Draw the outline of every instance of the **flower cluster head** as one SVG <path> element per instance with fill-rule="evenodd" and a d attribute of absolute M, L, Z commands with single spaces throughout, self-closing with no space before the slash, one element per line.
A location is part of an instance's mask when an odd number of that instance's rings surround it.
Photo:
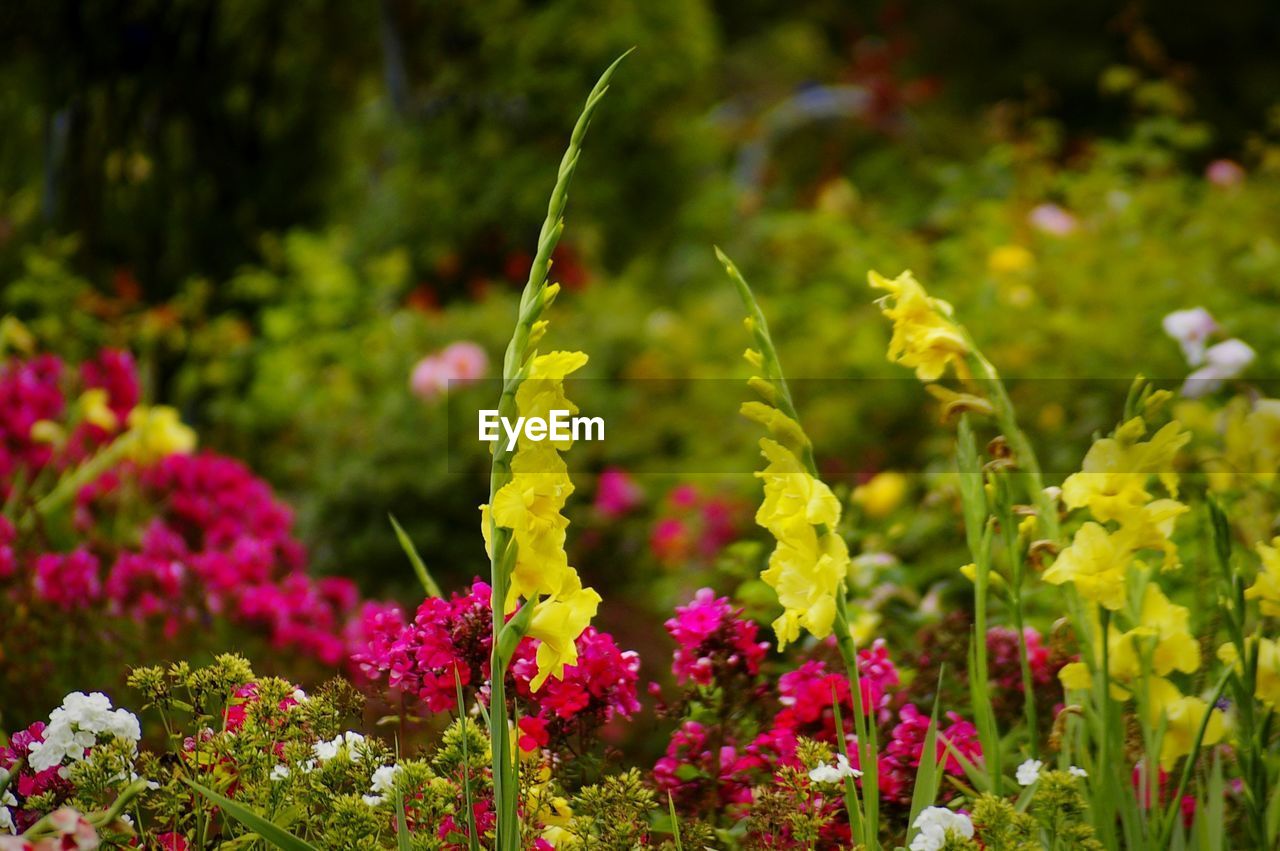
<path fill-rule="evenodd" d="M 709 587 L 699 590 L 688 604 L 676 607 L 674 617 L 666 621 L 665 628 L 677 644 L 671 668 L 679 684 L 709 685 L 715 682 L 726 683 L 742 677 L 752 678 L 759 673 L 761 663 L 767 652 L 767 643 L 757 640 L 757 624 L 743 617 L 741 610 L 734 608 L 727 597 L 717 597 Z"/>
<path fill-rule="evenodd" d="M 389 686 L 419 699 L 430 712 L 455 712 L 459 683 L 465 691 L 487 691 L 492 643 L 491 586 L 477 578 L 466 593 L 447 598 L 426 598 L 409 625 L 385 613 L 374 613 L 364 647 L 354 657 L 366 677 L 385 680 Z M 522 717 L 537 720 L 541 727 L 525 731 L 540 739 L 593 731 L 618 716 L 629 717 L 639 710 L 637 687 L 640 660 L 636 652 L 620 650 L 610 635 L 586 626 L 574 640 L 574 663 L 566 665 L 558 678 L 538 682 L 544 670 L 538 659 L 542 639 L 527 636 L 517 647 L 507 670 L 519 696 L 530 705 Z"/>
<path fill-rule="evenodd" d="M 888 350 L 888 359 L 914 369 L 918 378 L 926 382 L 939 380 L 950 365 L 962 378 L 969 374 L 966 359 L 971 349 L 962 330 L 952 319 L 953 309 L 948 302 L 931 297 L 908 270 L 894 279 L 889 279 L 872 270 L 869 274 L 870 286 L 888 292 L 879 301 L 883 314 L 894 323 Z"/>
<path fill-rule="evenodd" d="M 435 712 L 454 711 L 457 707 L 457 686 L 475 688 L 487 678 L 492 641 L 491 588 L 477 578 L 465 594 L 454 594 L 447 598 L 428 597 L 421 603 L 412 622 L 406 625 L 393 616 L 379 616 L 365 646 L 355 657 L 365 674 L 372 679 L 386 676 L 388 686 L 419 698 L 428 710 Z"/>
<path fill-rule="evenodd" d="M 900 709 L 898 722 L 894 727 L 880 757 L 879 774 L 882 795 L 885 799 L 905 803 L 910 801 L 917 771 L 924 754 L 924 747 L 931 720 L 913 704 L 907 703 Z M 981 763 L 982 753 L 976 727 L 953 711 L 944 716 L 948 723 L 944 726 L 939 722 L 934 759 L 938 760 L 946 773 L 956 777 L 964 777 L 965 769 L 957 754 L 967 762 L 975 765 Z"/>
<path fill-rule="evenodd" d="M 415 396 L 425 400 L 433 399 L 447 392 L 452 381 L 461 384 L 473 382 L 483 378 L 488 369 L 488 358 L 483 348 L 471 341 L 458 341 L 447 346 L 440 351 L 422 358 L 413 368 L 410 379 L 410 387 Z"/>
<path fill-rule="evenodd" d="M 535 692 L 550 677 L 563 678 L 566 666 L 576 663 L 576 640 L 595 615 L 601 598 L 593 589 L 584 588 L 575 569 L 568 564 L 565 547 L 568 519 L 561 513 L 574 487 L 560 452 L 569 449 L 572 440 L 533 441 L 522 431 L 511 464 L 511 479 L 494 494 L 491 506 L 482 506 L 482 530 L 489 548 L 493 547 L 491 526 L 509 531 L 516 548 L 505 603 L 506 612 L 514 611 L 522 598 L 535 604 L 526 632 L 539 641 L 536 653 L 538 673 L 530 683 Z M 578 408 L 565 396 L 564 379 L 587 363 L 586 353 L 558 351 L 532 357 L 514 398 L 520 417 L 549 419 L 553 409 L 577 414 Z"/>
<path fill-rule="evenodd" d="M 946 844 L 949 838 L 971 839 L 974 835 L 974 825 L 968 816 L 943 807 L 931 806 L 921 811 L 912 826 L 919 831 L 909 846 L 910 851 L 940 851 Z"/>
<path fill-rule="evenodd" d="M 123 709 L 113 709 L 110 701 L 104 694 L 96 692 L 88 695 L 78 691 L 66 696 L 61 706 L 53 710 L 43 732 L 42 740 L 29 745 L 29 763 L 36 772 L 63 765 L 67 761 L 78 761 L 83 759 L 88 751 L 99 743 L 100 737 L 121 739 L 135 746 L 142 736 L 137 716 Z"/>
<path fill-rule="evenodd" d="M 630 475 L 623 469 L 616 467 L 608 467 L 601 472 L 598 481 L 594 506 L 597 513 L 607 519 L 615 519 L 631 512 L 641 503 L 644 497 L 643 492 Z"/>

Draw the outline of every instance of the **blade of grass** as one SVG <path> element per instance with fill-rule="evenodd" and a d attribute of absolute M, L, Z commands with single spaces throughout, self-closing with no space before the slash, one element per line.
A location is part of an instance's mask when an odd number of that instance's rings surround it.
<path fill-rule="evenodd" d="M 935 700 L 928 729 L 925 738 L 912 795 L 911 807 L 908 822 L 908 845 L 919 831 L 915 826 L 917 816 L 927 807 L 933 805 L 937 795 L 940 779 L 940 765 L 937 749 L 938 700 Z"/>
<path fill-rule="evenodd" d="M 182 778 L 183 782 L 208 800 L 216 805 L 228 816 L 282 851 L 317 851 L 316 847 L 275 824 L 251 809 L 188 779 Z"/>
<path fill-rule="evenodd" d="M 466 726 L 466 716 L 463 690 L 459 675 L 455 667 L 455 678 L 456 696 L 462 735 L 464 800 L 466 805 L 466 821 L 468 829 L 469 845 L 471 851 L 479 851 L 479 844 L 476 829 L 475 815 L 470 780 L 470 768 L 469 739 Z"/>
<path fill-rule="evenodd" d="M 439 598 L 443 597 L 440 587 L 431 575 L 413 543 L 394 515 L 389 513 L 388 517 L 402 548 L 409 559 L 416 575 L 424 590 L 429 597 Z"/>
<path fill-rule="evenodd" d="M 403 795 L 397 788 L 396 797 L 396 834 L 398 851 L 412 851 L 412 843 L 408 826 Z"/>
<path fill-rule="evenodd" d="M 856 837 L 863 833 L 863 819 L 854 777 L 847 777 L 844 781 L 844 799 L 847 816 L 850 824 L 851 835 Z M 842 714 L 835 685 L 832 686 L 832 698 L 833 718 L 837 734 L 838 752 L 849 760 L 848 745 L 843 728 Z"/>
<path fill-rule="evenodd" d="M 683 851 L 679 827 L 679 823 L 672 794 L 668 790 L 668 801 L 672 830 L 673 842 L 675 847 L 675 851 Z"/>

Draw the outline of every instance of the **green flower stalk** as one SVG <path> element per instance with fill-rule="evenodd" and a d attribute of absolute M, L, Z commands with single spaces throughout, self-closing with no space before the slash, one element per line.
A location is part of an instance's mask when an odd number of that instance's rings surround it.
<path fill-rule="evenodd" d="M 497 827 L 496 851 L 518 851 L 521 844 L 518 810 L 518 768 L 511 735 L 505 695 L 505 678 L 510 658 L 521 637 L 536 632 L 538 597 L 551 588 L 514 577 L 518 564 L 522 526 L 518 498 L 508 489 L 514 485 L 513 463 L 522 450 L 498 441 L 494 445 L 490 479 L 490 501 L 482 520 L 490 548 L 493 624 L 489 725 L 492 744 L 492 768 Z M 538 246 L 520 301 L 516 326 L 504 356 L 502 389 L 498 407 L 499 417 L 514 420 L 519 414 L 519 390 L 526 379 L 558 381 L 575 366 L 558 357 L 554 363 L 565 367 L 556 373 L 543 368 L 534 348 L 546 327 L 542 316 L 560 288 L 548 282 L 552 254 L 563 231 L 569 185 L 577 166 L 588 126 L 623 55 L 606 69 L 588 96 L 563 157 L 538 240 Z M 560 565 L 553 584 L 565 591 L 561 599 L 548 602 L 561 607 L 551 614 L 557 622 L 585 626 L 582 615 L 594 614 L 593 592 L 566 580 L 567 565 Z M 554 644 L 545 637 L 539 656 L 540 677 L 545 660 L 549 670 L 570 660 L 574 636 L 563 635 Z M 559 457 L 550 449 L 552 457 L 540 458 L 539 471 L 528 474 L 528 478 L 541 480 L 530 487 L 548 484 L 540 479 L 550 476 L 562 499 L 572 488 L 563 472 L 553 472 Z M 509 623 L 506 618 L 507 608 L 521 596 L 526 601 Z M 558 645 L 563 652 L 559 658 L 548 658 Z M 526 558 L 531 561 L 535 554 L 527 551 Z"/>
<path fill-rule="evenodd" d="M 777 545 L 761 578 L 776 591 L 785 612 L 773 623 L 780 649 L 799 638 L 801 628 L 820 639 L 833 634 L 849 676 L 854 704 L 854 723 L 860 766 L 876 766 L 878 761 L 875 725 L 866 717 L 870 708 L 862 706 L 857 653 L 850 622 L 846 586 L 850 562 L 846 544 L 836 529 L 840 518 L 840 503 L 818 475 L 811 442 L 802 429 L 766 320 L 750 288 L 733 262 L 717 247 L 716 255 L 735 285 L 747 314 L 745 323 L 755 345 L 743 355 L 762 374 L 751 377 L 749 384 L 763 400 L 744 403 L 741 413 L 764 426 L 771 436 L 760 440 L 762 452 L 769 464 L 757 475 L 764 479 L 765 499 L 755 519 L 775 537 Z M 845 800 L 851 826 L 865 847 L 878 848 L 879 822 L 878 773 L 872 769 L 863 774 L 861 804 L 852 781 L 846 783 Z M 846 751 L 841 725 L 840 751 Z"/>

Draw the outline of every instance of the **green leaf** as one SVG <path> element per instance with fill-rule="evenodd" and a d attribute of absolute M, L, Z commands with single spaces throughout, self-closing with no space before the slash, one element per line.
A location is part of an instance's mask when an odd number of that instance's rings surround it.
<path fill-rule="evenodd" d="M 668 793 L 668 799 L 671 822 L 671 830 L 676 851 L 683 851 L 678 820 L 673 798 L 669 790 Z"/>
<path fill-rule="evenodd" d="M 396 838 L 399 851 L 411 851 L 412 845 L 407 820 L 402 792 L 397 787 L 396 796 Z"/>
<path fill-rule="evenodd" d="M 940 780 L 940 762 L 937 755 L 937 733 L 938 701 L 935 700 L 929 726 L 926 735 L 916 776 L 908 822 L 908 844 L 919 831 L 914 826 L 918 815 L 927 807 L 933 805 L 937 796 Z"/>
<path fill-rule="evenodd" d="M 285 851 L 318 851 L 313 845 L 285 830 L 251 809 L 188 779 L 183 778 L 184 783 L 216 805 L 228 816 L 276 847 Z"/>
<path fill-rule="evenodd" d="M 430 574 L 425 564 L 408 535 L 392 514 L 387 514 L 400 544 L 407 556 L 424 590 L 429 597 L 439 598 L 443 597 L 440 587 Z"/>

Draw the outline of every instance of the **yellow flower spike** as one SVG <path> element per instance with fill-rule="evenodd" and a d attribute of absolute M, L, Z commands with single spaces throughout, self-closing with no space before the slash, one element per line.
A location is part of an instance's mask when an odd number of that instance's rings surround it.
<path fill-rule="evenodd" d="M 135 435 L 135 442 L 131 450 L 131 457 L 142 463 L 150 463 L 172 454 L 187 454 L 193 451 L 196 445 L 196 436 L 194 431 L 182 423 L 176 410 L 167 406 L 156 406 L 152 407 L 138 406 L 131 411 L 128 420 L 129 429 Z"/>
<path fill-rule="evenodd" d="M 891 280 L 873 271 L 869 273 L 869 283 L 874 288 L 886 290 L 888 294 L 879 300 L 883 314 L 893 322 L 893 330 L 887 353 L 888 359 L 914 369 L 919 380 L 927 382 L 939 379 L 950 364 L 961 378 L 968 378 L 969 372 L 965 359 L 971 351 L 962 331 L 951 319 L 952 309 L 947 302 L 930 297 L 909 270 Z"/>
<path fill-rule="evenodd" d="M 1271 617 L 1280 617 L 1280 537 L 1275 537 L 1269 545 L 1260 543 L 1255 547 L 1262 561 L 1262 566 L 1254 582 L 1245 592 L 1246 599 L 1255 599 L 1259 601 L 1259 608 L 1263 615 Z"/>
<path fill-rule="evenodd" d="M 1225 734 L 1225 726 L 1221 711 L 1211 707 L 1202 699 L 1192 696 L 1184 696 L 1169 680 L 1157 678 L 1150 681 L 1148 694 L 1150 707 L 1149 722 L 1155 728 L 1164 720 L 1165 729 L 1161 744 L 1160 760 L 1162 768 L 1166 770 L 1173 768 L 1179 758 L 1191 754 L 1197 734 L 1207 712 L 1211 712 L 1202 742 L 1205 747 L 1219 742 Z"/>
<path fill-rule="evenodd" d="M 570 584 L 561 590 L 561 595 L 536 603 L 527 633 L 541 642 L 536 652 L 537 674 L 529 684 L 533 692 L 539 690 L 548 677 L 562 678 L 565 666 L 577 663 L 576 639 L 590 623 L 597 611 L 601 596 L 591 588 L 582 588 L 575 571 Z"/>
<path fill-rule="evenodd" d="M 114 431 L 119 425 L 118 419 L 109 406 L 107 392 L 100 388 L 92 388 L 84 392 L 80 397 L 78 403 L 82 418 L 87 422 L 105 431 Z"/>
<path fill-rule="evenodd" d="M 1062 492 L 1064 504 L 1071 510 L 1087 506 L 1097 521 L 1119 520 L 1123 523 L 1127 517 L 1144 506 L 1152 498 L 1146 487 L 1151 474 L 1157 474 L 1172 494 L 1176 495 L 1176 481 L 1171 466 L 1176 453 L 1190 440 L 1190 434 L 1182 430 L 1176 422 L 1164 426 L 1147 442 L 1135 442 L 1146 429 L 1140 418 L 1135 418 L 1117 429 L 1116 436 L 1099 440 L 1087 452 L 1080 472 L 1072 474 L 1064 482 Z"/>
<path fill-rule="evenodd" d="M 1125 584 L 1127 571 L 1132 561 L 1133 553 L 1118 534 L 1111 534 L 1097 522 L 1087 522 L 1077 532 L 1071 544 L 1043 574 L 1044 581 L 1057 585 L 1072 581 L 1083 598 L 1096 602 L 1113 611 L 1121 608 L 1125 601 Z"/>

